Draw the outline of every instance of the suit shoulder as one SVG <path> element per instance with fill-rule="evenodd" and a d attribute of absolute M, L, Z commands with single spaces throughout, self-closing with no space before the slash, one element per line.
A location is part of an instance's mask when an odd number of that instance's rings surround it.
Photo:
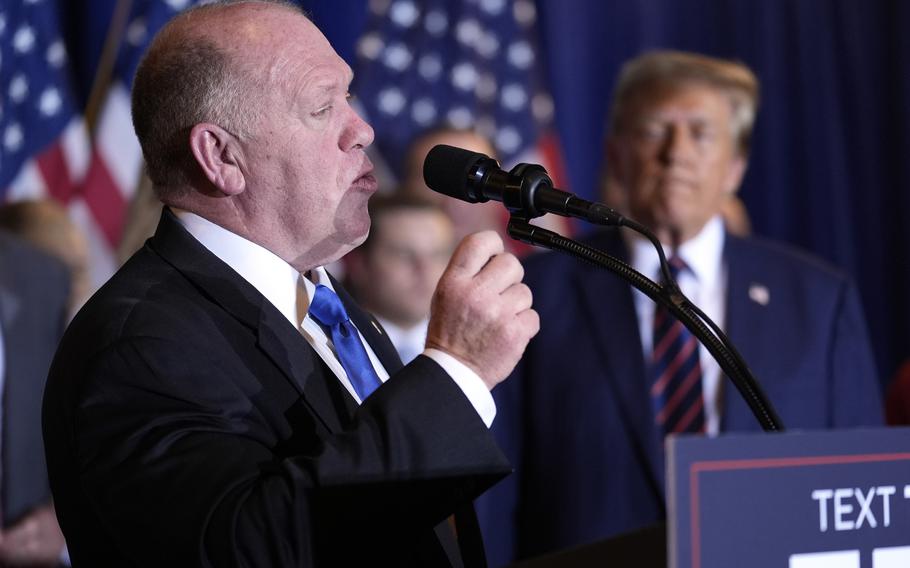
<path fill-rule="evenodd" d="M 0 258 L 4 263 L 16 266 L 16 272 L 25 273 L 31 276 L 58 276 L 66 273 L 66 268 L 62 261 L 22 239 L 13 235 L 0 231 Z"/>
<path fill-rule="evenodd" d="M 840 287 L 852 285 L 847 274 L 832 264 L 808 252 L 794 246 L 758 237 L 740 238 L 729 236 L 728 251 L 731 257 L 738 256 L 740 260 L 751 263 L 768 274 L 774 274 L 808 281 L 817 285 L 827 284 Z"/>
<path fill-rule="evenodd" d="M 178 336 L 181 329 L 203 325 L 204 319 L 200 299 L 204 295 L 182 275 L 150 250 L 144 249 L 135 255 L 106 283 L 95 294 L 81 309 L 69 327 L 67 334 L 95 337 L 101 343 L 131 336 Z"/>
<path fill-rule="evenodd" d="M 0 268 L 4 265 L 15 269 L 6 271 L 6 277 L 19 289 L 25 291 L 30 290 L 40 292 L 44 298 L 53 291 L 61 298 L 67 298 L 70 282 L 69 271 L 62 261 L 25 241 L 17 237 L 4 232 L 0 232 Z"/>

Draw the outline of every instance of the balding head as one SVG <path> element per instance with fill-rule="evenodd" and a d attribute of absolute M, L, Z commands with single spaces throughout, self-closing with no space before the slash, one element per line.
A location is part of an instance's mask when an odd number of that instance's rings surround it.
<path fill-rule="evenodd" d="M 190 9 L 171 20 L 154 39 L 137 70 L 132 92 L 133 124 L 142 147 L 149 175 L 160 198 L 168 204 L 177 200 L 198 177 L 198 169 L 188 142 L 190 132 L 194 125 L 204 122 L 215 123 L 240 138 L 248 137 L 259 118 L 261 96 L 266 90 L 269 76 L 258 57 L 275 39 L 269 32 L 268 21 L 287 17 L 288 13 L 303 17 L 299 8 L 285 2 L 262 0 L 234 0 L 208 4 Z"/>
<path fill-rule="evenodd" d="M 302 272 L 333 261 L 364 240 L 370 226 L 366 202 L 377 186 L 365 150 L 373 139 L 372 129 L 353 111 L 348 95 L 353 72 L 309 19 L 289 5 L 249 0 L 208 5 L 186 13 L 169 24 L 154 42 L 135 79 L 134 99 L 135 125 L 159 196 L 164 203 L 194 213 L 272 252 Z"/>

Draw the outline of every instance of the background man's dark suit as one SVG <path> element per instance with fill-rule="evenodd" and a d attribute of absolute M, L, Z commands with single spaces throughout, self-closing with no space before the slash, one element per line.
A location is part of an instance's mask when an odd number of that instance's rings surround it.
<path fill-rule="evenodd" d="M 547 254 L 527 259 L 525 282 L 531 287 L 542 323 L 539 335 L 533 339 L 512 377 L 494 390 L 498 411 L 493 431 L 518 472 L 481 498 L 478 508 L 492 566 L 516 552 L 525 557 L 592 541 L 654 523 L 665 518 L 662 451 L 648 396 L 649 384 L 631 287 L 617 277 L 563 255 Z M 759 380 L 789 429 L 846 427 L 881 423 L 880 395 L 870 347 L 856 292 L 844 277 L 813 259 L 779 245 L 727 236 L 724 253 L 729 272 L 725 329 Z M 732 385 L 724 378 L 721 431 L 753 431 L 761 429 Z M 605 232 L 594 237 L 592 244 L 622 258 L 628 254 L 615 233 Z M 750 288 L 767 291 L 767 304 L 750 297 Z M 511 515 L 519 491 L 521 503 L 514 519 Z"/>
<path fill-rule="evenodd" d="M 73 562 L 89 566 L 309 566 L 314 555 L 318 566 L 384 565 L 411 566 L 448 565 L 431 528 L 509 469 L 478 414 L 452 380 L 432 361 L 424 356 L 402 369 L 391 344 L 339 289 L 353 320 L 393 376 L 356 410 L 352 399 L 288 320 L 243 279 L 193 239 L 166 210 L 156 234 L 90 302 L 68 329 L 52 368 L 44 408 L 50 475 L 63 530 L 70 536 Z"/>
<path fill-rule="evenodd" d="M 2 329 L 5 370 L 3 390 L 2 431 L 2 471 L 0 479 L 0 498 L 3 528 L 9 528 L 36 507 L 49 504 L 51 500 L 40 428 L 41 399 L 48 370 L 67 318 L 69 286 L 69 275 L 62 264 L 16 239 L 0 232 L 0 325 Z"/>

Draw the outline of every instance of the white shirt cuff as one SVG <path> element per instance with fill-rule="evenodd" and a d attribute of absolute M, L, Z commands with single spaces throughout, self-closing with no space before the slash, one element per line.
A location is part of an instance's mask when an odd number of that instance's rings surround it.
<path fill-rule="evenodd" d="M 495 402 L 488 388 L 481 378 L 470 368 L 449 354 L 437 349 L 427 348 L 422 354 L 432 359 L 441 366 L 463 392 L 488 428 L 492 425 L 496 412 Z"/>

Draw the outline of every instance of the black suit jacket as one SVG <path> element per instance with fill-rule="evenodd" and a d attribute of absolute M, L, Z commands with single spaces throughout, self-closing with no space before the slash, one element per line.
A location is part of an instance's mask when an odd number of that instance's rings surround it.
<path fill-rule="evenodd" d="M 468 399 L 436 363 L 423 356 L 402 369 L 390 343 L 341 290 L 349 314 L 393 376 L 358 408 L 293 325 L 245 280 L 194 240 L 166 210 L 155 235 L 87 304 L 69 327 L 54 361 L 45 398 L 44 427 L 50 477 L 59 516 L 75 566 L 346 566 L 351 565 L 444 566 L 450 564 L 431 529 L 506 473 L 510 468 Z"/>
<path fill-rule="evenodd" d="M 69 290 L 69 277 L 65 268 L 60 262 L 5 234 L 0 234 L 0 326 L 2 330 L 5 367 L 3 390 L 3 416 L 1 449 L 0 499 L 3 527 L 10 527 L 34 508 L 48 504 L 51 500 L 46 470 L 40 425 L 41 399 L 48 370 L 67 318 Z"/>

